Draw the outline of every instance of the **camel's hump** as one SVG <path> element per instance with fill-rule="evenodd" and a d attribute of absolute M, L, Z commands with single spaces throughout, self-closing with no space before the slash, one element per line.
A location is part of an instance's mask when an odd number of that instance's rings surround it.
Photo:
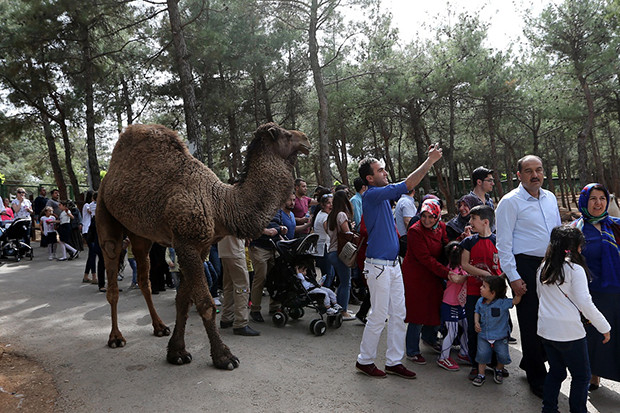
<path fill-rule="evenodd" d="M 176 132 L 162 125 L 152 124 L 134 124 L 126 127 L 115 146 L 112 156 L 113 159 L 116 152 L 120 152 L 127 153 L 136 152 L 141 152 L 142 154 L 158 152 L 170 153 L 170 151 L 179 151 L 189 155 L 188 149 L 184 142 L 181 140 Z"/>

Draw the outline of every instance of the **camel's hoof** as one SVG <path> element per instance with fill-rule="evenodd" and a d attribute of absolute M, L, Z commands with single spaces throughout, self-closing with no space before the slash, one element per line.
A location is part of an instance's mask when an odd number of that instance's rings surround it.
<path fill-rule="evenodd" d="M 216 368 L 221 369 L 232 370 L 236 368 L 240 365 L 240 361 L 239 360 L 236 356 L 232 355 L 231 355 L 227 358 L 223 359 L 218 362 L 217 363 L 214 359 L 214 364 Z"/>
<path fill-rule="evenodd" d="M 126 345 L 126 340 L 123 338 L 116 338 L 112 339 L 111 337 L 108 342 L 108 346 L 111 348 L 124 347 L 125 343 Z"/>
<path fill-rule="evenodd" d="M 154 329 L 154 335 L 158 337 L 169 336 L 171 332 L 169 327 L 165 326 L 163 326 L 163 328 L 158 329 Z"/>
<path fill-rule="evenodd" d="M 192 359 L 192 357 L 190 353 L 186 351 L 180 351 L 182 352 L 170 353 L 167 356 L 167 361 L 171 364 L 180 365 L 187 364 L 191 363 Z"/>

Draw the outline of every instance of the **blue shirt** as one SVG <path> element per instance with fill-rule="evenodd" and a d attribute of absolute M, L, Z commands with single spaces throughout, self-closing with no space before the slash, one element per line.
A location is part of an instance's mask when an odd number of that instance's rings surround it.
<path fill-rule="evenodd" d="M 583 248 L 582 253 L 586 260 L 588 268 L 592 275 L 592 280 L 589 284 L 589 290 L 593 292 L 599 292 L 612 293 L 616 294 L 620 293 L 620 285 L 608 285 L 610 280 L 603 287 L 603 279 L 607 278 L 606 273 L 614 271 L 614 269 L 607 268 L 603 268 L 603 239 L 599 230 L 585 221 L 582 230 L 586 240 L 586 244 Z M 618 224 L 620 224 L 618 218 L 612 218 Z"/>
<path fill-rule="evenodd" d="M 362 212 L 362 196 L 358 191 L 350 200 L 350 201 L 353 207 L 353 218 L 355 222 L 355 226 L 354 230 L 359 232 L 359 227 L 361 222 Z"/>
<path fill-rule="evenodd" d="M 484 297 L 480 297 L 477 302 L 475 308 L 475 313 L 480 314 L 480 319 L 481 331 L 479 334 L 484 340 L 497 340 L 509 337 L 509 310 L 513 305 L 512 299 L 506 298 L 497 299 L 488 304 L 484 304 Z"/>
<path fill-rule="evenodd" d="M 394 216 L 396 224 L 397 229 L 400 236 L 407 235 L 408 229 L 403 221 L 405 216 L 411 218 L 415 216 L 417 211 L 413 197 L 412 197 L 407 194 L 403 194 L 399 199 L 395 208 Z"/>
<path fill-rule="evenodd" d="M 390 204 L 390 200 L 397 199 L 400 195 L 409 192 L 404 181 L 398 184 L 393 184 L 382 187 L 369 186 L 368 190 L 362 195 L 363 203 L 363 212 L 366 228 L 367 226 L 368 238 L 366 256 L 370 258 L 389 260 L 396 260 L 399 250 L 399 243 L 395 223 Z"/>
<path fill-rule="evenodd" d="M 544 257 L 550 238 L 550 233 L 554 227 L 561 225 L 561 220 L 555 194 L 541 188 L 539 194 L 539 198 L 532 197 L 520 183 L 518 188 L 511 191 L 502 198 L 498 205 L 496 212 L 497 246 L 501 267 L 511 282 L 521 278 L 516 269 L 516 262 L 514 256 L 518 254 L 525 254 L 538 257 Z"/>
<path fill-rule="evenodd" d="M 287 214 L 284 210 L 280 210 L 282 224 L 287 227 L 287 234 L 283 237 L 286 239 L 294 239 L 296 223 L 294 214 L 291 211 Z"/>

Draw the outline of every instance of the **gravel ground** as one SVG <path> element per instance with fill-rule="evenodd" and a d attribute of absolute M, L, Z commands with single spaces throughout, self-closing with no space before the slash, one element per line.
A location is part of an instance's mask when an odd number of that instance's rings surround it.
<path fill-rule="evenodd" d="M 98 292 L 96 285 L 81 284 L 86 253 L 76 260 L 67 262 L 49 262 L 44 251 L 37 246 L 34 261 L 0 261 L 0 347 L 18 349 L 20 357 L 6 358 L 7 363 L 0 363 L 0 411 L 13 411 L 16 394 L 20 396 L 20 411 L 97 412 L 117 412 L 131 410 L 136 412 L 171 411 L 200 412 L 204 411 L 301 412 L 324 410 L 348 412 L 466 412 L 480 410 L 514 412 L 540 412 L 541 401 L 530 393 L 523 372 L 517 367 L 521 357 L 519 344 L 511 346 L 510 376 L 501 386 L 488 379 L 484 386 L 476 388 L 467 380 L 468 366 L 463 366 L 460 372 L 448 372 L 439 368 L 430 349 L 423 346 L 423 354 L 430 362 L 421 367 L 405 360 L 404 364 L 418 373 L 416 381 L 391 376 L 383 380 L 372 379 L 356 372 L 354 366 L 363 327 L 358 321 L 348 321 L 339 329 L 329 329 L 323 337 L 312 336 L 307 327 L 314 317 L 310 311 L 301 319 L 276 329 L 269 319 L 265 324 L 252 323 L 262 334 L 258 337 L 233 336 L 231 329 L 221 331 L 224 340 L 241 362 L 241 366 L 233 371 L 216 370 L 211 363 L 207 337 L 197 313 L 192 310 L 188 321 L 186 342 L 194 362 L 184 366 L 173 366 L 165 362 L 167 339 L 153 336 L 150 318 L 139 290 L 129 290 L 130 270 L 128 265 L 119 303 L 119 325 L 128 343 L 123 349 L 110 349 L 106 345 L 110 327 L 110 310 L 104 294 Z M 591 395 L 588 407 L 590 412 L 616 412 L 620 403 L 620 384 L 604 380 L 601 388 Z M 174 320 L 174 291 L 169 290 L 153 297 L 160 316 L 171 328 Z M 18 386 L 24 379 L 24 370 L 41 383 L 46 374 L 55 388 L 41 399 L 31 383 L 14 390 L 7 389 L 9 383 Z M 566 380 L 560 398 L 560 411 L 568 411 L 567 395 L 570 388 Z M 378 367 L 382 367 L 384 360 L 385 336 L 379 349 Z M 33 368 L 19 368 L 17 360 L 29 360 Z M 10 375 L 19 370 L 21 382 Z"/>

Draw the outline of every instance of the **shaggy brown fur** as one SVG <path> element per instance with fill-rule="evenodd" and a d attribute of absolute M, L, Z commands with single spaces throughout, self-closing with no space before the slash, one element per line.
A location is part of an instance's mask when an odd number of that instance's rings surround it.
<path fill-rule="evenodd" d="M 231 234 L 243 239 L 257 237 L 292 191 L 293 183 L 292 170 L 298 152 L 308 153 L 310 145 L 304 133 L 286 130 L 272 123 L 258 127 L 248 148 L 246 162 L 240 182 L 233 186 L 222 183 L 213 172 L 191 155 L 176 133 L 160 125 L 131 125 L 122 133 L 114 149 L 109 168 L 99 192 L 96 223 L 106 268 L 118 268 L 123 234 L 129 234 L 138 269 L 138 282 L 151 316 L 155 336 L 170 335 L 170 330 L 159 317 L 154 307 L 150 289 L 148 252 L 153 242 L 174 247 L 183 273 L 176 297 L 176 319 L 174 331 L 168 345 L 167 361 L 174 364 L 191 363 L 191 355 L 185 350 L 184 333 L 190 304 L 195 303 L 209 337 L 213 362 L 216 367 L 226 369 L 237 368 L 239 361 L 222 341 L 215 325 L 216 308 L 207 287 L 202 264 L 212 244 L 224 236 Z M 122 347 L 126 342 L 118 327 L 117 318 L 118 286 L 115 271 L 107 271 L 107 299 L 111 306 L 112 328 L 108 342 L 109 347 Z"/>

